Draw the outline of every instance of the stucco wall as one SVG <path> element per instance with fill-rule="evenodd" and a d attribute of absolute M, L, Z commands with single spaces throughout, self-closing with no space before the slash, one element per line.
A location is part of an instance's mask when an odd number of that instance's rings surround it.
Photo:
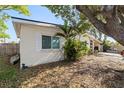
<path fill-rule="evenodd" d="M 43 35 L 54 36 L 56 32 L 59 32 L 60 30 L 60 29 L 53 27 L 42 27 L 33 25 L 29 25 L 24 24 L 20 26 L 22 27 L 21 28 L 20 39 L 21 39 L 20 43 L 20 47 L 21 61 L 20 65 L 21 67 L 23 63 L 27 66 L 35 66 L 35 65 L 47 63 L 52 62 L 58 61 L 63 59 L 64 58 L 63 56 L 63 52 L 62 47 L 64 43 L 64 39 L 62 38 L 60 38 L 60 49 L 42 49 L 42 40 L 41 36 Z"/>
<path fill-rule="evenodd" d="M 86 41 L 87 43 L 87 45 L 90 49 L 90 40 L 94 41 L 93 42 L 92 52 L 94 52 L 94 47 L 97 46 L 98 46 L 98 50 L 101 51 L 102 51 L 102 47 L 99 42 L 98 42 L 91 38 L 86 35 L 85 36 L 81 36 L 81 41 Z M 78 38 L 78 37 L 77 36 L 77 38 Z"/>

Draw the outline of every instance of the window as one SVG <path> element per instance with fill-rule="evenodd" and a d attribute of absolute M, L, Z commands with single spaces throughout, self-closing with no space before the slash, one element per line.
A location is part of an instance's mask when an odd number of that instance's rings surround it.
<path fill-rule="evenodd" d="M 55 49 L 59 49 L 60 47 L 60 38 L 58 37 L 44 36 L 43 34 L 42 39 L 42 49 L 52 49 L 50 48 Z"/>
<path fill-rule="evenodd" d="M 60 47 L 60 41 L 59 37 L 52 37 L 52 48 L 55 49 L 59 49 Z"/>
<path fill-rule="evenodd" d="M 49 36 L 42 36 L 42 49 L 50 49 L 51 47 L 51 37 Z"/>

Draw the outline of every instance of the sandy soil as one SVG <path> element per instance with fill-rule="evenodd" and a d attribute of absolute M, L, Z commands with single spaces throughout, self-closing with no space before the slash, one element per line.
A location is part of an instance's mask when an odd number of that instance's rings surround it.
<path fill-rule="evenodd" d="M 74 62 L 70 63 L 66 62 L 60 62 L 49 64 L 36 66 L 23 71 L 22 70 L 20 78 L 21 83 L 19 83 L 18 87 L 77 87 L 91 88 L 98 87 L 124 87 L 124 61 L 120 55 L 113 54 L 109 54 L 99 53 L 99 54 L 95 56 L 93 55 L 83 57 L 81 61 Z"/>
<path fill-rule="evenodd" d="M 57 87 L 61 88 L 65 87 L 66 88 L 78 88 L 83 87 L 81 88 L 86 88 L 113 87 L 124 87 L 124 62 L 123 57 L 117 54 L 105 53 L 99 53 L 96 55 L 92 55 L 83 57 L 80 61 L 74 62 L 67 62 L 65 61 L 52 63 L 50 64 L 41 65 L 33 67 L 23 70 L 20 71 L 18 68 L 18 64 L 17 66 L 13 66 L 1 59 L 0 62 L 0 75 L 3 77 L 4 74 L 4 78 L 0 78 L 0 87 L 43 87 L 47 87 L 57 88 Z"/>

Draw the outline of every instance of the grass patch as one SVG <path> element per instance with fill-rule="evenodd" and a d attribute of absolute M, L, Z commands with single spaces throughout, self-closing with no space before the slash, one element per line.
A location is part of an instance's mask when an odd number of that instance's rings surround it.
<path fill-rule="evenodd" d="M 16 69 L 10 69 L 6 70 L 0 71 L 0 80 L 7 80 L 10 79 L 8 80 L 15 79 L 16 78 L 16 74 L 17 74 L 15 70 Z"/>
<path fill-rule="evenodd" d="M 16 78 L 17 72 L 17 71 L 12 65 L 6 64 L 6 61 L 5 63 L 2 57 L 0 57 L 0 80 L 12 80 Z"/>

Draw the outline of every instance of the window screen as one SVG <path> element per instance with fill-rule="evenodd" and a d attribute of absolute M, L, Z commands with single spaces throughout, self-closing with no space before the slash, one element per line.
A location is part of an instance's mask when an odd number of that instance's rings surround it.
<path fill-rule="evenodd" d="M 52 42 L 51 42 L 53 50 L 54 49 L 59 49 L 60 47 L 60 38 L 58 37 L 52 37 Z"/>
<path fill-rule="evenodd" d="M 50 49 L 51 47 L 51 36 L 42 36 L 42 49 Z"/>

